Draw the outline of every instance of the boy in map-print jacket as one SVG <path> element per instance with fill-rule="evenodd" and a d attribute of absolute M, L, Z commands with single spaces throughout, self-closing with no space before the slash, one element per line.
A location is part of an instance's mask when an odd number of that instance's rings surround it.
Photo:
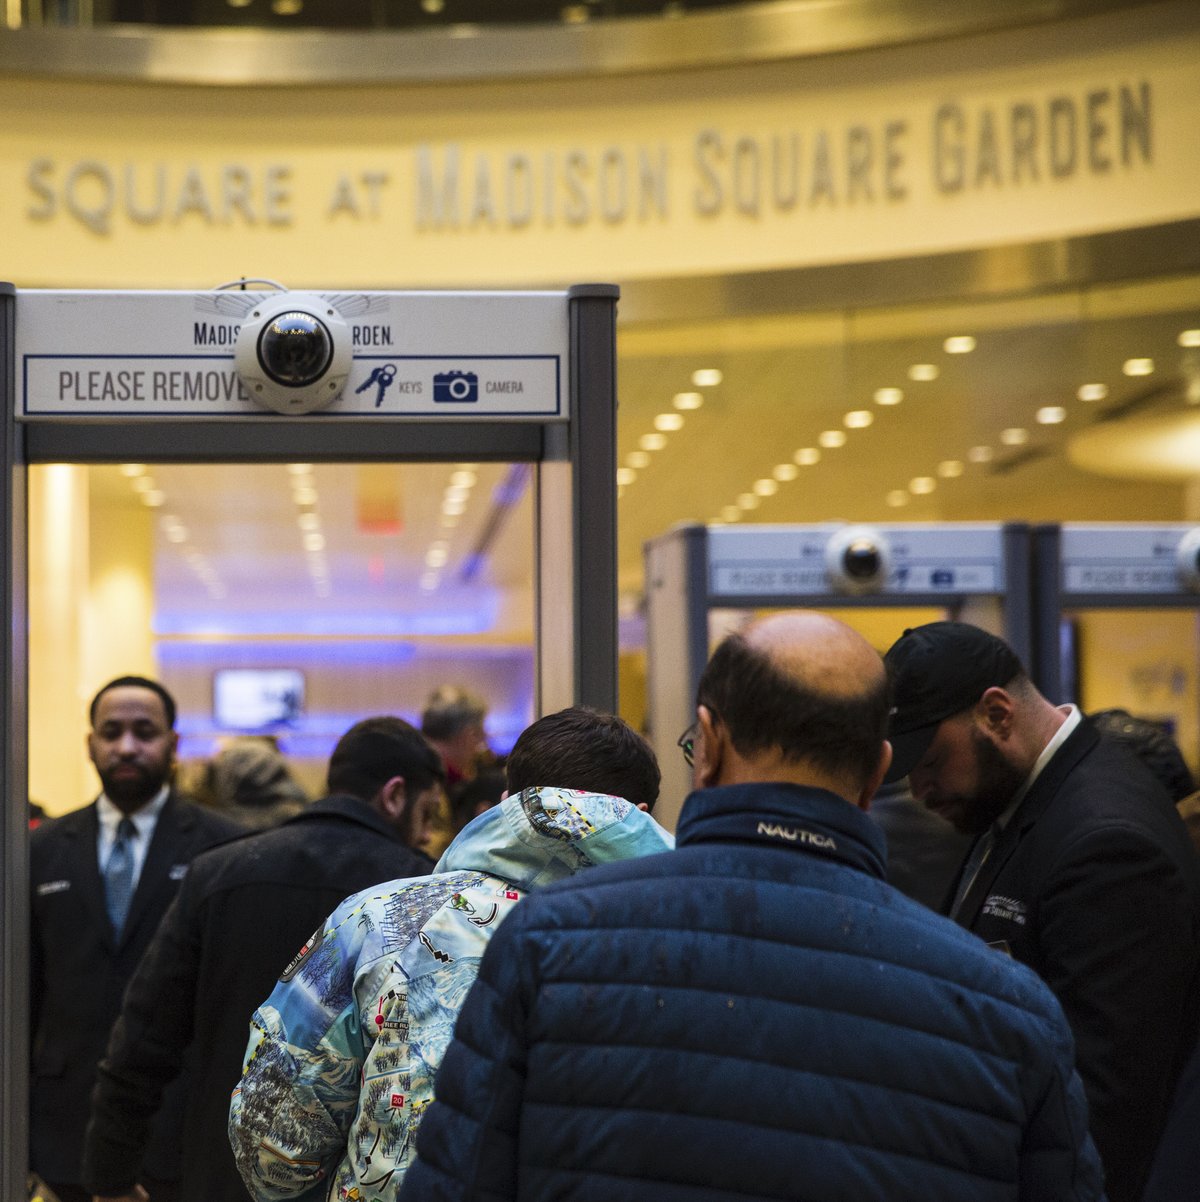
<path fill-rule="evenodd" d="M 252 1196 L 262 1202 L 286 1199 L 387 1202 L 395 1198 L 415 1154 L 415 1132 L 433 1093 L 433 1080 L 490 936 L 527 892 L 591 866 L 669 850 L 674 840 L 645 812 L 657 797 L 658 769 L 648 745 L 618 719 L 576 707 L 542 719 L 523 733 L 508 762 L 509 786 L 520 785 L 524 772 L 621 788 L 628 798 L 560 787 L 526 787 L 471 822 L 451 844 L 431 877 L 391 882 L 357 894 L 342 903 L 289 966 L 270 997 L 253 1015 L 242 1080 L 230 1104 L 230 1136 L 239 1169 Z"/>

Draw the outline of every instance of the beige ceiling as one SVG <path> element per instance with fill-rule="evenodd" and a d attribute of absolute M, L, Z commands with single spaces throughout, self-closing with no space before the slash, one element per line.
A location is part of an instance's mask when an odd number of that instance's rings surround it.
<path fill-rule="evenodd" d="M 619 334 L 619 463 L 624 466 L 680 392 L 699 392 L 703 399 L 623 489 L 619 507 L 619 577 L 624 594 L 640 590 L 642 543 L 680 521 L 715 521 L 802 448 L 818 448 L 821 457 L 743 513 L 744 520 L 773 522 L 980 520 L 1178 520 L 1186 517 L 1186 466 L 1160 482 L 1125 468 L 1102 450 L 1070 458 L 1067 447 L 1084 432 L 1125 448 L 1135 442 L 1144 423 L 1161 439 L 1163 423 L 1193 414 L 1200 352 L 1179 345 L 1181 331 L 1200 328 L 1200 279 L 1190 277 L 1001 301 L 621 327 Z M 276 620 L 281 633 L 316 629 L 324 619 L 418 635 L 444 629 L 486 639 L 524 639 L 531 631 L 532 520 L 529 490 L 516 507 L 496 509 L 495 494 L 506 465 L 407 465 L 369 468 L 325 463 L 312 469 L 317 502 L 298 505 L 287 465 L 152 466 L 149 471 L 164 497 L 156 512 L 156 589 L 160 607 L 180 629 L 207 611 Z M 318 514 L 329 585 L 320 587 L 297 520 L 306 510 Z M 93 470 L 95 495 L 134 505 L 133 479 L 114 466 Z M 442 521 L 445 491 L 455 470 L 476 475 L 463 514 L 452 525 Z M 474 576 L 467 565 L 494 517 L 501 519 Z M 967 334 L 976 340 L 970 354 L 947 354 L 944 339 Z M 723 375 L 718 386 L 694 387 L 693 371 L 716 368 Z M 1122 367 L 1133 358 L 1153 359 L 1152 374 L 1129 377 Z M 1061 424 L 1040 425 L 1034 415 L 1048 405 L 1066 410 Z M 1108 396 L 1090 403 L 1077 399 L 1084 384 L 1105 384 Z M 918 383 L 907 374 L 913 364 L 933 364 L 938 378 Z M 891 387 L 905 394 L 899 405 L 877 405 L 875 390 Z M 844 431 L 846 445 L 829 450 L 818 445 L 825 431 Z M 1026 445 L 1005 445 L 1002 430 L 1026 429 Z M 846 428 L 850 410 L 872 415 L 866 428 Z M 430 550 L 445 540 L 446 564 L 431 568 Z M 969 451 L 989 447 L 990 462 L 971 463 Z M 938 474 L 947 461 L 964 465 L 957 478 Z M 932 492 L 912 491 L 918 477 L 934 482 Z"/>

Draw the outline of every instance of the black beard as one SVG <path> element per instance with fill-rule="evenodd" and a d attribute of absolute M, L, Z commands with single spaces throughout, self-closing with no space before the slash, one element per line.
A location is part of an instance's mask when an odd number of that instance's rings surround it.
<path fill-rule="evenodd" d="M 100 774 L 105 795 L 124 813 L 134 812 L 150 801 L 161 789 L 163 781 L 153 777 L 143 769 L 139 769 L 140 774 L 137 778 L 121 779 L 113 779 L 110 774 L 104 773 Z"/>
<path fill-rule="evenodd" d="M 976 753 L 979 787 L 969 806 L 964 808 L 962 830 L 967 833 L 978 834 L 986 831 L 1005 810 L 1023 783 L 1027 775 L 1010 763 L 996 746 L 985 735 L 973 730 L 972 735 Z"/>

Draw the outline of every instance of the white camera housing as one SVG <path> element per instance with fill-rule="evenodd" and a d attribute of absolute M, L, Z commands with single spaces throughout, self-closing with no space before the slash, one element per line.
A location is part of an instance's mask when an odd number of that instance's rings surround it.
<path fill-rule="evenodd" d="M 865 525 L 854 525 L 842 528 L 833 535 L 826 545 L 825 554 L 826 569 L 835 591 L 851 595 L 861 595 L 879 592 L 884 588 L 890 575 L 892 560 L 889 544 L 881 532 Z"/>
<path fill-rule="evenodd" d="M 239 330 L 235 345 L 235 365 L 238 376 L 251 398 L 277 413 L 305 414 L 329 405 L 341 394 L 352 365 L 351 329 L 335 308 L 319 294 L 287 291 L 268 294 L 248 313 Z"/>
<path fill-rule="evenodd" d="M 1188 531 L 1181 539 L 1176 550 L 1177 569 L 1181 582 L 1189 591 L 1200 592 L 1200 528 L 1195 528 Z"/>

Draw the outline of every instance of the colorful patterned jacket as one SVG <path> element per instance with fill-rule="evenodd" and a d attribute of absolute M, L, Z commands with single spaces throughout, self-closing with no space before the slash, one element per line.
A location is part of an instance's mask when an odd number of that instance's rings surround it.
<path fill-rule="evenodd" d="M 312 937 L 253 1016 L 242 1078 L 230 1105 L 230 1137 L 238 1167 L 252 1196 L 262 1202 L 301 1198 L 305 1202 L 391 1202 L 415 1156 L 415 1132 L 433 1093 L 433 1080 L 490 936 L 526 892 L 590 867 L 671 849 L 674 839 L 648 815 L 620 798 L 556 789 L 528 789 L 475 819 L 454 840 L 430 877 L 392 881 L 347 898 Z"/>

